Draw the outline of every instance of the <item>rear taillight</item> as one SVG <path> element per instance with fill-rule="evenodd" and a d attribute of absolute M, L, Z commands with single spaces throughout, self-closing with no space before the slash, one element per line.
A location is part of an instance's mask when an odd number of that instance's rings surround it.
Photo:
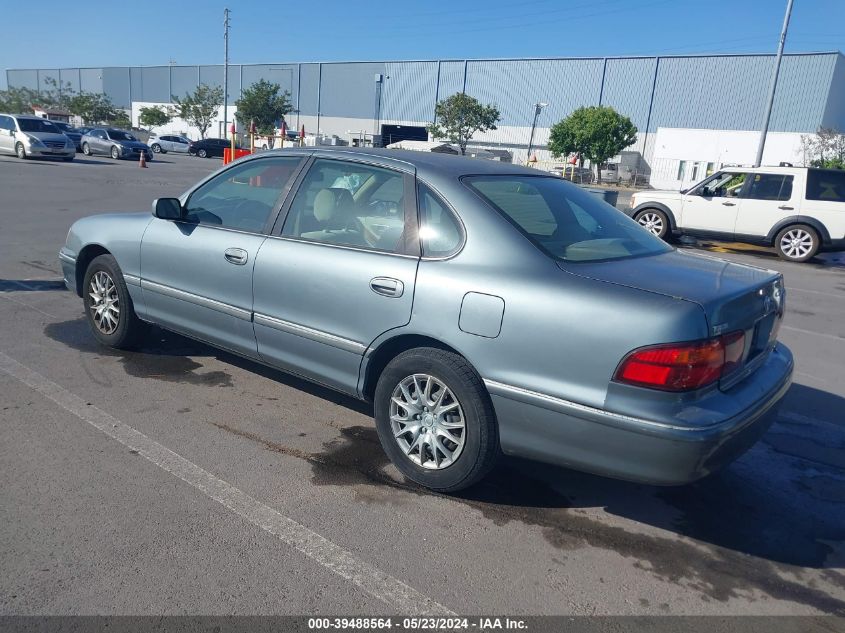
<path fill-rule="evenodd" d="M 618 382 L 670 391 L 688 391 L 706 386 L 733 372 L 741 366 L 745 344 L 743 331 L 738 331 L 720 337 L 701 341 L 660 345 L 642 348 L 631 353 L 622 360 L 613 379 Z"/>

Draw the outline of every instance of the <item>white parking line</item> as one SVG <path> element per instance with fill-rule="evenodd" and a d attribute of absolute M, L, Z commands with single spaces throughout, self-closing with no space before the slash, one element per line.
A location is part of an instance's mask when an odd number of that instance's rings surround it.
<path fill-rule="evenodd" d="M 845 296 L 836 295 L 829 292 L 818 291 L 786 286 L 786 290 L 793 292 L 801 292 L 805 293 L 821 295 L 830 298 L 845 300 Z"/>
<path fill-rule="evenodd" d="M 784 325 L 780 327 L 783 330 L 788 330 L 810 335 L 821 337 L 834 340 L 845 344 L 845 338 L 834 335 L 823 333 L 815 332 L 808 330 L 803 329 Z"/>
<path fill-rule="evenodd" d="M 401 614 L 454 615 L 450 610 L 401 581 L 357 558 L 353 554 L 317 533 L 251 497 L 241 490 L 205 470 L 95 406 L 90 406 L 81 398 L 0 351 L 0 370 L 11 376 L 95 428 L 127 447 L 138 452 L 144 458 L 193 487 L 238 515 L 295 548 L 322 566 L 349 581 Z"/>

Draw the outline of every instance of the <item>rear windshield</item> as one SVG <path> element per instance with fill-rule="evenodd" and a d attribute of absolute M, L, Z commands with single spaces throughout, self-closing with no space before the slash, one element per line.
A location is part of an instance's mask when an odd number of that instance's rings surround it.
<path fill-rule="evenodd" d="M 39 132 L 61 134 L 61 130 L 57 128 L 55 124 L 49 120 L 39 119 L 28 119 L 22 118 L 17 121 L 22 132 Z"/>
<path fill-rule="evenodd" d="M 831 170 L 809 169 L 807 177 L 807 187 L 806 196 L 808 200 L 841 202 L 845 201 L 845 171 L 839 170 Z"/>
<path fill-rule="evenodd" d="M 671 247 L 622 213 L 593 195 L 558 178 L 538 176 L 473 176 L 464 178 L 463 182 L 503 215 L 540 248 L 554 258 L 572 262 L 600 261 L 657 254 L 669 251 Z"/>

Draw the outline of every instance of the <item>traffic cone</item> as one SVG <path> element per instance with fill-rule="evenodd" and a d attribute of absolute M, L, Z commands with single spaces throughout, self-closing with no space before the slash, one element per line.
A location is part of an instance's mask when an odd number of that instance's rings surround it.
<path fill-rule="evenodd" d="M 145 153 L 145 152 L 141 151 L 140 154 L 139 167 L 143 168 L 147 168 Z"/>

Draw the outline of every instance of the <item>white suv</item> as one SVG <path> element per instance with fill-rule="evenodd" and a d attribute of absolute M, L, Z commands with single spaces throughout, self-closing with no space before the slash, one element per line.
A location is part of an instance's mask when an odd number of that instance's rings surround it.
<path fill-rule="evenodd" d="M 640 191 L 632 196 L 630 206 L 626 213 L 659 237 L 688 235 L 774 246 L 781 257 L 789 261 L 805 262 L 820 251 L 845 250 L 845 171 L 812 168 L 778 167 L 743 168 L 732 167 L 722 169 L 689 189 L 680 191 Z"/>

